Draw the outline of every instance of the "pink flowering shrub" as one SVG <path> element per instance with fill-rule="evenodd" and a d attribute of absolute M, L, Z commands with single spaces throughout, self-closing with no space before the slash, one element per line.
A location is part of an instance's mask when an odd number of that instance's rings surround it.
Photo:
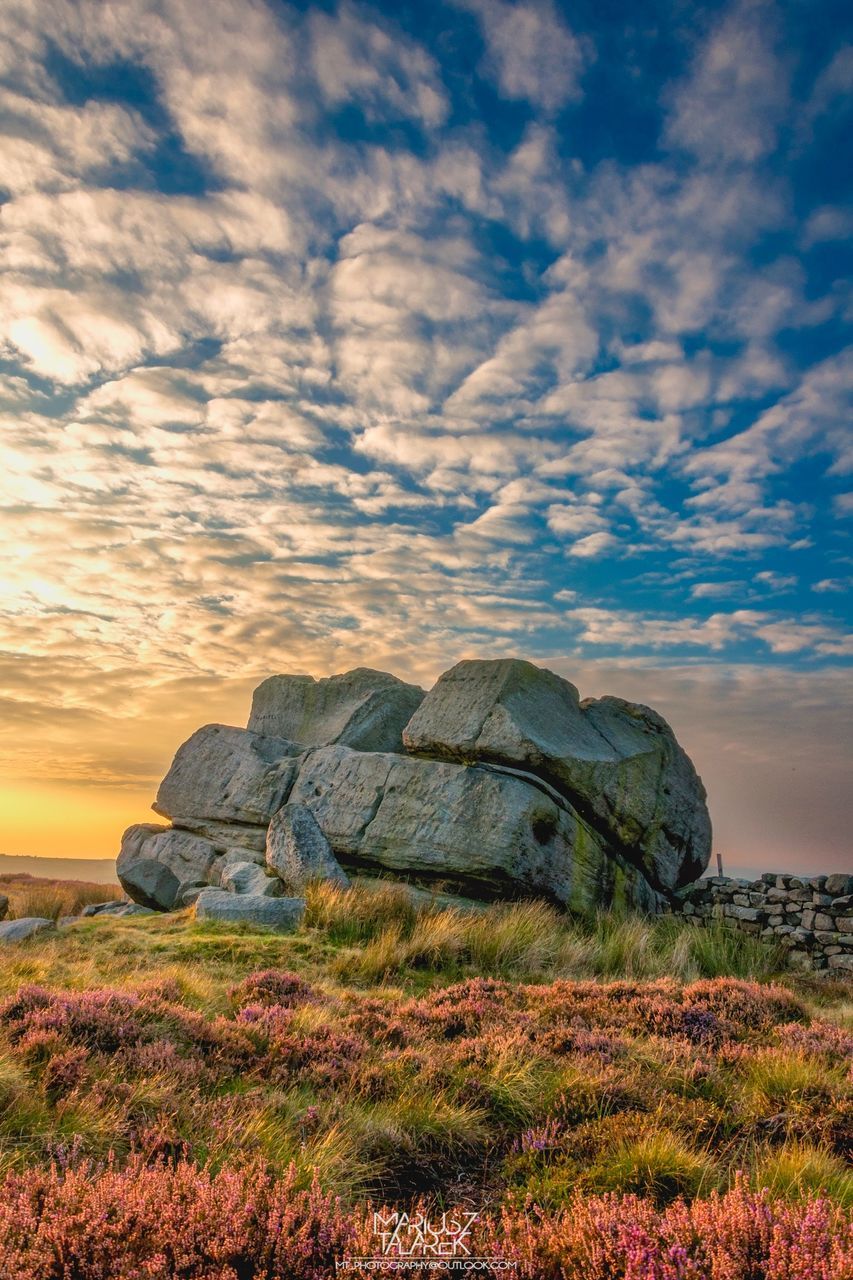
<path fill-rule="evenodd" d="M 818 1148 L 817 1169 L 835 1177 L 849 1150 L 851 1104 L 845 1078 L 850 1058 L 848 1033 L 809 1019 L 802 1005 L 786 990 L 727 978 L 683 985 L 671 980 L 519 984 L 482 976 L 420 992 L 326 989 L 284 969 L 264 968 L 230 987 L 227 1015 L 210 1016 L 188 1007 L 179 982 L 154 976 L 134 991 L 106 987 L 81 992 L 26 985 L 0 1003 L 0 1056 L 6 1059 L 10 1105 L 3 1132 L 15 1134 L 11 1161 L 45 1165 L 79 1134 L 74 1160 L 158 1156 L 208 1166 L 262 1158 L 281 1172 L 292 1158 L 323 1166 L 324 1186 L 394 1197 L 432 1192 L 455 1181 L 484 1186 L 516 1206 L 532 1195 L 537 1203 L 561 1206 L 573 1191 L 636 1190 L 670 1199 L 689 1188 L 725 1187 L 739 1168 L 763 1168 L 786 1140 Z M 845 1199 L 838 1180 L 831 1193 Z M 824 1186 L 820 1171 L 809 1185 Z"/>
<path fill-rule="evenodd" d="M 37 986 L 25 986 L 0 1005 L 0 1026 L 5 1027 L 10 1042 L 26 1054 L 43 1036 L 105 1055 L 124 1057 L 130 1062 L 135 1061 L 141 1047 L 165 1041 L 183 1056 L 203 1056 L 207 1061 L 232 1071 L 253 1064 L 255 1053 L 252 1042 L 233 1021 L 222 1018 L 211 1020 L 181 1005 L 164 1001 L 157 990 L 140 994 L 104 989 L 81 992 L 53 992 Z"/>
<path fill-rule="evenodd" d="M 292 1167 L 278 1180 L 256 1165 L 212 1174 L 180 1160 L 175 1166 L 133 1158 L 124 1169 L 80 1166 L 6 1175 L 0 1186 L 0 1274 L 7 1280 L 285 1280 L 324 1280 L 335 1275 L 335 1261 L 379 1253 L 370 1204 L 350 1210 L 315 1184 L 302 1187 Z M 515 1264 L 511 1273 L 528 1280 L 852 1280 L 853 1240 L 850 1216 L 819 1197 L 793 1205 L 750 1191 L 740 1182 L 729 1193 L 687 1203 L 678 1200 L 662 1211 L 637 1196 L 575 1196 L 561 1211 L 545 1215 L 533 1205 L 483 1214 L 472 1229 L 471 1254 L 497 1257 Z M 427 1204 L 409 1206 L 409 1211 L 431 1213 Z M 365 1276 L 376 1272 L 354 1269 L 347 1274 Z"/>
<path fill-rule="evenodd" d="M 297 975 L 288 971 L 273 969 L 268 969 L 253 973 L 230 989 L 229 996 L 235 1008 L 239 1009 L 249 1005 L 292 1007 L 311 999 L 313 994 L 310 985 Z"/>

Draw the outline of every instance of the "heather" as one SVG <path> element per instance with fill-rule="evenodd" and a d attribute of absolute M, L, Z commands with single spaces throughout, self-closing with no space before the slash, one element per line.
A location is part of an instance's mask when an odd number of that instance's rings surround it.
<path fill-rule="evenodd" d="M 136 1157 L 122 1169 L 83 1167 L 7 1175 L 0 1196 L 0 1271 L 6 1280 L 130 1280 L 137 1277 L 155 1280 L 318 1280 L 335 1274 L 335 1260 L 369 1256 L 377 1251 L 370 1204 L 352 1210 L 315 1183 L 303 1188 L 291 1167 L 278 1179 L 260 1167 L 210 1173 L 185 1162 L 149 1164 Z M 545 1215 L 533 1206 L 487 1211 L 475 1225 L 469 1244 L 473 1255 L 504 1259 L 515 1267 L 507 1273 L 535 1280 L 848 1280 L 853 1274 L 853 1241 L 847 1217 L 826 1198 L 815 1197 L 797 1205 L 750 1191 L 740 1181 L 729 1192 L 688 1203 L 678 1199 L 663 1210 L 638 1197 L 572 1195 L 560 1210 Z M 356 1265 L 347 1275 L 372 1274 Z"/>
<path fill-rule="evenodd" d="M 334 891 L 313 891 L 306 925 L 292 936 L 195 924 L 189 917 L 81 921 L 38 943 L 9 948 L 0 981 L 0 1197 L 19 1225 L 7 1235 L 0 1275 L 42 1275 L 39 1250 L 68 1266 L 45 1276 L 99 1276 L 85 1224 L 101 1212 L 127 1248 L 146 1249 L 118 1274 L 153 1276 L 327 1275 L 329 1253 L 354 1248 L 371 1203 L 469 1205 L 489 1211 L 479 1230 L 531 1275 L 630 1276 L 631 1280 L 842 1275 L 849 1263 L 846 1225 L 853 1207 L 853 1072 L 849 988 L 774 970 L 774 953 L 676 921 L 605 917 L 572 924 L 539 903 L 497 907 L 474 916 L 412 908 L 397 890 L 358 890 L 343 904 Z M 719 1252 L 723 1220 L 750 1259 L 746 1270 L 725 1271 Z M 149 1220 L 159 1202 L 174 1228 L 174 1248 Z M 269 1214 L 293 1224 L 270 1252 Z M 120 1227 L 132 1203 L 137 1228 Z"/>

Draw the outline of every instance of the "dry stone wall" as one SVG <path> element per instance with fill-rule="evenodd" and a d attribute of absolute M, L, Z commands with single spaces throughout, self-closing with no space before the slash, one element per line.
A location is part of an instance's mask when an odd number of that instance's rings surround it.
<path fill-rule="evenodd" d="M 786 949 L 788 962 L 793 967 L 821 972 L 833 977 L 853 976 L 853 875 L 823 875 L 807 878 L 765 872 L 759 880 L 750 880 L 720 876 L 701 879 L 677 892 L 674 909 L 700 923 L 722 922 L 725 926 L 781 945 Z"/>

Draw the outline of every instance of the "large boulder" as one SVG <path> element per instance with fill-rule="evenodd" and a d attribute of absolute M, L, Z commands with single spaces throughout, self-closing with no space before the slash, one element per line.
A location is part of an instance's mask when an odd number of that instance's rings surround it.
<path fill-rule="evenodd" d="M 210 842 L 192 833 L 153 824 L 137 824 L 125 832 L 116 866 L 117 874 L 122 887 L 135 902 L 150 908 L 169 911 L 180 905 L 183 891 L 199 883 L 219 882 L 218 864 L 221 860 Z"/>
<path fill-rule="evenodd" d="M 207 888 L 198 895 L 195 908 L 197 919 L 233 924 L 243 924 L 270 929 L 279 932 L 290 932 L 296 929 L 301 922 L 305 911 L 305 900 L 301 898 L 271 897 L 254 894 L 234 894 L 217 888 Z"/>
<path fill-rule="evenodd" d="M 645 910 L 657 909 L 657 896 L 641 873 L 615 853 L 607 853 L 596 834 L 569 806 L 542 786 L 486 768 L 422 760 L 385 753 L 359 753 L 340 746 L 316 749 L 305 757 L 289 801 L 310 808 L 335 854 L 345 863 L 361 868 L 383 868 L 426 883 L 439 881 L 460 894 L 483 898 L 542 896 L 579 911 L 613 901 Z"/>
<path fill-rule="evenodd" d="M 286 799 L 296 773 L 299 747 L 281 738 L 213 723 L 200 729 L 178 749 L 169 771 L 161 784 L 153 807 L 156 812 L 171 819 L 175 825 L 197 830 L 206 827 L 221 828 L 224 824 L 263 828 Z M 231 837 L 227 843 L 239 843 Z"/>
<path fill-rule="evenodd" d="M 424 697 L 424 691 L 387 673 L 360 667 L 349 672 L 318 680 L 308 675 L 279 675 L 268 678 L 255 690 L 248 727 L 255 732 L 287 739 L 307 747 L 340 744 L 365 752 L 402 752 L 402 731 Z"/>
<path fill-rule="evenodd" d="M 649 708 L 609 697 L 581 702 L 576 687 L 556 674 L 518 659 L 463 661 L 442 676 L 421 704 L 402 734 L 405 747 L 415 755 L 456 761 L 489 763 L 547 780 L 583 819 L 602 847 L 636 865 L 654 886 L 669 891 L 698 877 L 707 865 L 711 848 L 711 832 L 704 788 L 692 764 L 663 718 Z"/>
<path fill-rule="evenodd" d="M 333 883 L 342 888 L 349 888 L 350 880 L 335 858 L 328 841 L 311 810 L 304 805 L 288 803 L 275 814 L 268 830 L 266 856 L 267 864 L 291 893 L 302 893 L 310 882 L 320 880 Z"/>

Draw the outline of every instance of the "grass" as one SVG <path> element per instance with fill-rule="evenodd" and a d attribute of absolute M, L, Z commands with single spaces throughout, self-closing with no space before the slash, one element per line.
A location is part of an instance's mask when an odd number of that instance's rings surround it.
<path fill-rule="evenodd" d="M 45 879 L 28 875 L 0 875 L 0 892 L 9 899 L 8 918 L 39 917 L 53 919 L 78 914 L 87 905 L 121 899 L 122 893 L 119 884 L 100 884 L 81 881 L 64 881 Z"/>
<path fill-rule="evenodd" d="M 811 1195 L 825 1193 L 836 1203 L 845 1208 L 853 1208 L 853 1174 L 848 1164 L 836 1154 L 822 1147 L 794 1142 L 769 1153 L 755 1164 L 751 1178 L 755 1185 L 769 1188 L 772 1193 L 790 1199 L 804 1199 Z"/>
<path fill-rule="evenodd" d="M 573 922 L 543 903 L 498 904 L 477 914 L 412 906 L 398 886 L 338 890 L 312 886 L 305 926 L 292 936 L 197 923 L 188 912 L 166 917 L 80 920 L 65 931 L 5 950 L 0 982 L 0 1169 L 46 1168 L 52 1160 L 181 1158 L 216 1171 L 258 1160 L 309 1189 L 316 1170 L 322 1187 L 352 1204 L 371 1194 L 403 1201 L 424 1193 L 444 1201 L 451 1186 L 478 1202 L 519 1207 L 532 1201 L 555 1213 L 578 1193 L 633 1192 L 658 1205 L 733 1187 L 739 1174 L 790 1199 L 822 1188 L 841 1205 L 850 1204 L 851 1026 L 849 987 L 777 972 L 778 956 L 748 938 L 670 918 L 651 921 L 614 915 Z"/>
<path fill-rule="evenodd" d="M 708 1153 L 698 1149 L 683 1136 L 661 1125 L 635 1138 L 626 1139 L 605 1156 L 589 1180 L 595 1191 L 617 1191 L 649 1197 L 657 1203 L 666 1203 L 678 1196 L 693 1197 L 718 1186 L 720 1179 L 718 1167 Z"/>
<path fill-rule="evenodd" d="M 782 951 L 718 924 L 703 928 L 677 917 L 644 918 L 605 913 L 586 921 L 572 919 L 542 902 L 496 904 L 481 913 L 412 907 L 400 886 L 390 885 L 375 888 L 359 887 L 353 894 L 333 886 L 319 885 L 309 890 L 307 921 L 339 946 L 334 963 L 337 976 L 347 981 L 369 983 L 402 976 L 414 970 L 438 970 L 450 978 L 470 972 L 520 979 L 553 976 L 654 978 L 670 976 L 688 981 L 703 977 L 730 976 L 765 979 L 782 969 Z"/>

